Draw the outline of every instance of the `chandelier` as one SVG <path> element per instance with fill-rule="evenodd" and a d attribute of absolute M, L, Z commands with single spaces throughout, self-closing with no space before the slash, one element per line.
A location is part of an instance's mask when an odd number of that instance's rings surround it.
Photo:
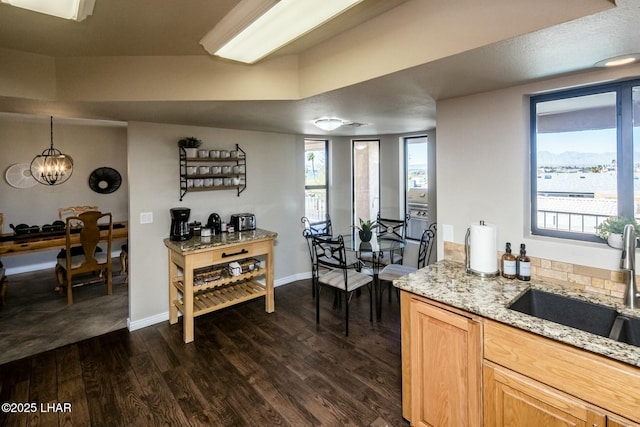
<path fill-rule="evenodd" d="M 53 143 L 53 118 L 51 115 L 51 139 L 50 148 L 46 149 L 39 155 L 35 156 L 30 165 L 30 170 L 32 175 L 35 180 L 44 185 L 57 185 L 66 182 L 70 177 L 73 171 L 73 161 L 70 156 L 64 154 L 59 150 L 54 148 Z"/>

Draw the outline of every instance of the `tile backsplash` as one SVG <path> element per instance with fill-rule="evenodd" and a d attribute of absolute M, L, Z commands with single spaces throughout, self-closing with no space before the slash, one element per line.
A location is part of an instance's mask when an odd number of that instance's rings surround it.
<path fill-rule="evenodd" d="M 620 271 L 613 271 L 609 270 L 539 258 L 528 255 L 531 260 L 531 274 L 534 279 L 549 283 L 556 284 L 572 289 L 577 289 L 611 296 L 623 300 L 625 291 L 624 274 Z M 465 249 L 463 244 L 444 241 L 444 259 L 465 263 Z M 498 252 L 498 260 L 504 252 Z"/>

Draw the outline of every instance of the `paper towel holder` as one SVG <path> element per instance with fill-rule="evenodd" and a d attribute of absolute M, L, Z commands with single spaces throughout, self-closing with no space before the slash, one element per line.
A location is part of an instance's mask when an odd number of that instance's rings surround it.
<path fill-rule="evenodd" d="M 476 271 L 470 267 L 471 262 L 470 257 L 470 240 L 471 228 L 469 227 L 466 232 L 465 237 L 465 273 L 470 274 L 476 275 L 482 278 L 492 278 L 500 276 L 500 271 L 496 269 L 496 272 L 491 272 L 489 273 Z M 480 225 L 484 225 L 484 221 L 480 221 Z"/>

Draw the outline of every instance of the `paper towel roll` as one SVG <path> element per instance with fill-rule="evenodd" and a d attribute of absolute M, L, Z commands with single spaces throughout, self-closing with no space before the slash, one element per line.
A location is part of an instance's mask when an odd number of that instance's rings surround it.
<path fill-rule="evenodd" d="M 487 273 L 489 274 L 498 272 L 497 259 L 497 230 L 495 225 L 482 222 L 471 224 L 469 243 L 470 249 L 469 254 L 470 262 L 469 266 L 474 272 L 481 273 Z"/>

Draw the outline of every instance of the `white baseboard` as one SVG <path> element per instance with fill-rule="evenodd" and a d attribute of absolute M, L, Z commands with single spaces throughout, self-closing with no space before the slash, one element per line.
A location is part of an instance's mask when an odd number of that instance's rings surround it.
<path fill-rule="evenodd" d="M 169 313 L 167 310 L 166 312 L 158 314 L 136 321 L 132 322 L 130 318 L 127 319 L 127 326 L 130 331 L 134 331 L 140 329 L 160 323 L 169 320 Z"/>
<path fill-rule="evenodd" d="M 127 326 L 129 331 L 133 331 L 157 324 L 169 320 L 169 311 L 161 313 L 138 320 L 132 322 L 130 318 L 127 319 Z M 311 272 L 301 273 L 278 279 L 274 281 L 274 287 L 280 286 L 299 280 L 311 278 Z M 182 316 L 180 312 L 178 316 Z"/>

